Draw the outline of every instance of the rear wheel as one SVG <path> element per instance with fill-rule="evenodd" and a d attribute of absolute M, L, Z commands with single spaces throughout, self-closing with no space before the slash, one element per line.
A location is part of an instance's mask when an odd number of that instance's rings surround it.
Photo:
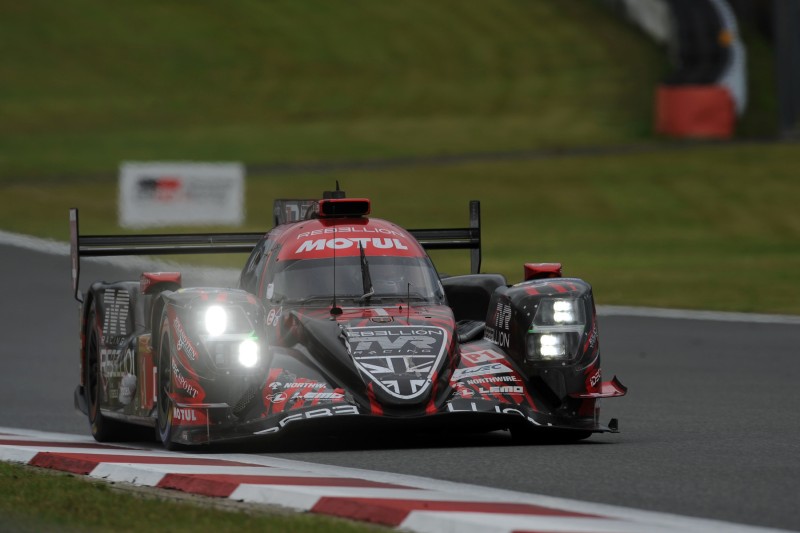
<path fill-rule="evenodd" d="M 111 442 L 125 440 L 129 437 L 127 425 L 103 415 L 101 411 L 104 396 L 104 392 L 99 342 L 99 336 L 96 324 L 96 312 L 95 303 L 92 301 L 87 321 L 86 338 L 85 380 L 84 380 L 88 406 L 88 418 L 93 437 L 100 442 Z"/>
<path fill-rule="evenodd" d="M 173 433 L 172 417 L 173 415 L 171 394 L 173 386 L 171 363 L 171 344 L 168 323 L 165 312 L 162 318 L 157 356 L 158 360 L 157 373 L 158 390 L 157 401 L 157 436 L 167 450 L 173 450 L 180 447 L 172 441 Z"/>

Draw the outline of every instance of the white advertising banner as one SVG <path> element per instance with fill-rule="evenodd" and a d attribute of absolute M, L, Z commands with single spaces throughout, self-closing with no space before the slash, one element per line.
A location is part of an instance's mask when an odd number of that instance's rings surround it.
<path fill-rule="evenodd" d="M 244 166 L 238 163 L 163 162 L 125 162 L 120 166 L 119 189 L 119 224 L 125 228 L 138 228 L 159 226 L 208 225 L 241 225 L 244 221 Z"/>

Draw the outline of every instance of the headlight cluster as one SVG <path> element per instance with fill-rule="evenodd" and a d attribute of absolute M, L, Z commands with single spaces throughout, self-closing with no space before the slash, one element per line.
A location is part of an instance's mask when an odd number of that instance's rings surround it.
<path fill-rule="evenodd" d="M 249 336 L 252 331 L 249 323 L 244 317 L 236 316 L 235 310 L 227 310 L 223 307 L 218 305 L 211 305 L 204 312 L 204 325 L 208 338 L 206 342 L 217 366 L 224 367 L 230 365 L 231 354 L 242 367 L 253 368 L 258 364 L 260 357 L 260 349 L 257 340 Z M 233 311 L 234 316 L 230 317 Z"/>
<path fill-rule="evenodd" d="M 585 326 L 585 315 L 583 301 L 579 299 L 545 299 L 541 300 L 527 335 L 527 361 L 567 361 L 575 358 L 579 349 L 581 337 Z"/>
<path fill-rule="evenodd" d="M 228 315 L 226 311 L 223 307 L 216 305 L 207 308 L 205 313 L 204 322 L 207 333 L 212 337 L 216 337 L 225 333 L 228 325 Z"/>
<path fill-rule="evenodd" d="M 238 361 L 243 367 L 250 368 L 256 366 L 259 360 L 259 345 L 254 339 L 246 339 L 239 344 L 238 349 Z"/>

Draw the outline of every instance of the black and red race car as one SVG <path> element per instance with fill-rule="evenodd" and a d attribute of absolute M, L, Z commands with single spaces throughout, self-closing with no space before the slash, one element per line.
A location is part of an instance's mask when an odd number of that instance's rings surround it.
<path fill-rule="evenodd" d="M 480 203 L 471 201 L 469 228 L 407 230 L 384 220 L 368 217 L 371 207 L 369 199 L 348 198 L 338 189 L 319 200 L 275 200 L 275 227 L 264 235 L 240 233 L 171 235 L 80 236 L 77 209 L 70 212 L 73 291 L 81 304 L 80 384 L 75 391 L 75 407 L 88 416 L 93 436 L 99 441 L 124 440 L 135 426 L 151 426 L 166 448 L 273 437 L 303 426 L 313 426 L 315 431 L 366 431 L 380 424 L 406 428 L 452 428 L 472 431 L 510 429 L 515 436 L 578 440 L 600 432 L 617 432 L 616 419 L 604 426 L 599 420 L 598 399 L 625 395 L 626 388 L 615 378 L 604 383 L 601 378 L 598 329 L 591 287 L 580 279 L 562 277 L 560 264 L 525 264 L 525 280 L 510 286 L 502 275 L 480 273 Z M 193 253 L 249 252 L 237 288 L 182 288 L 179 272 L 144 272 L 139 281 L 96 282 L 84 293 L 79 289 L 80 259 L 84 256 Z M 425 248 L 470 248 L 471 274 L 439 277 Z"/>

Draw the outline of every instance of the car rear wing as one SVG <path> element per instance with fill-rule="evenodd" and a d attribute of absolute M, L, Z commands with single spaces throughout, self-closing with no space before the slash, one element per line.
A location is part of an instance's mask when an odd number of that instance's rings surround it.
<path fill-rule="evenodd" d="M 429 250 L 442 249 L 470 249 L 470 273 L 475 274 L 480 273 L 481 259 L 481 235 L 480 202 L 472 199 L 469 203 L 469 226 L 464 228 L 432 229 L 407 229 L 424 248 Z"/>
<path fill-rule="evenodd" d="M 81 235 L 79 229 L 79 212 L 77 208 L 70 208 L 70 247 L 72 286 L 75 300 L 84 301 L 79 288 L 80 272 L 80 262 L 82 257 L 149 255 L 208 254 L 221 253 L 250 253 L 258 242 L 263 238 L 264 233 L 203 233 L 124 235 Z M 420 243 L 425 249 L 471 249 L 471 273 L 479 273 L 481 258 L 480 209 L 480 202 L 472 200 L 469 205 L 470 217 L 469 227 L 445 229 L 422 229 L 408 230 Z M 276 200 L 275 214 L 280 201 L 285 208 L 287 202 L 311 202 L 307 200 Z M 275 215 L 276 224 L 285 222 Z"/>

